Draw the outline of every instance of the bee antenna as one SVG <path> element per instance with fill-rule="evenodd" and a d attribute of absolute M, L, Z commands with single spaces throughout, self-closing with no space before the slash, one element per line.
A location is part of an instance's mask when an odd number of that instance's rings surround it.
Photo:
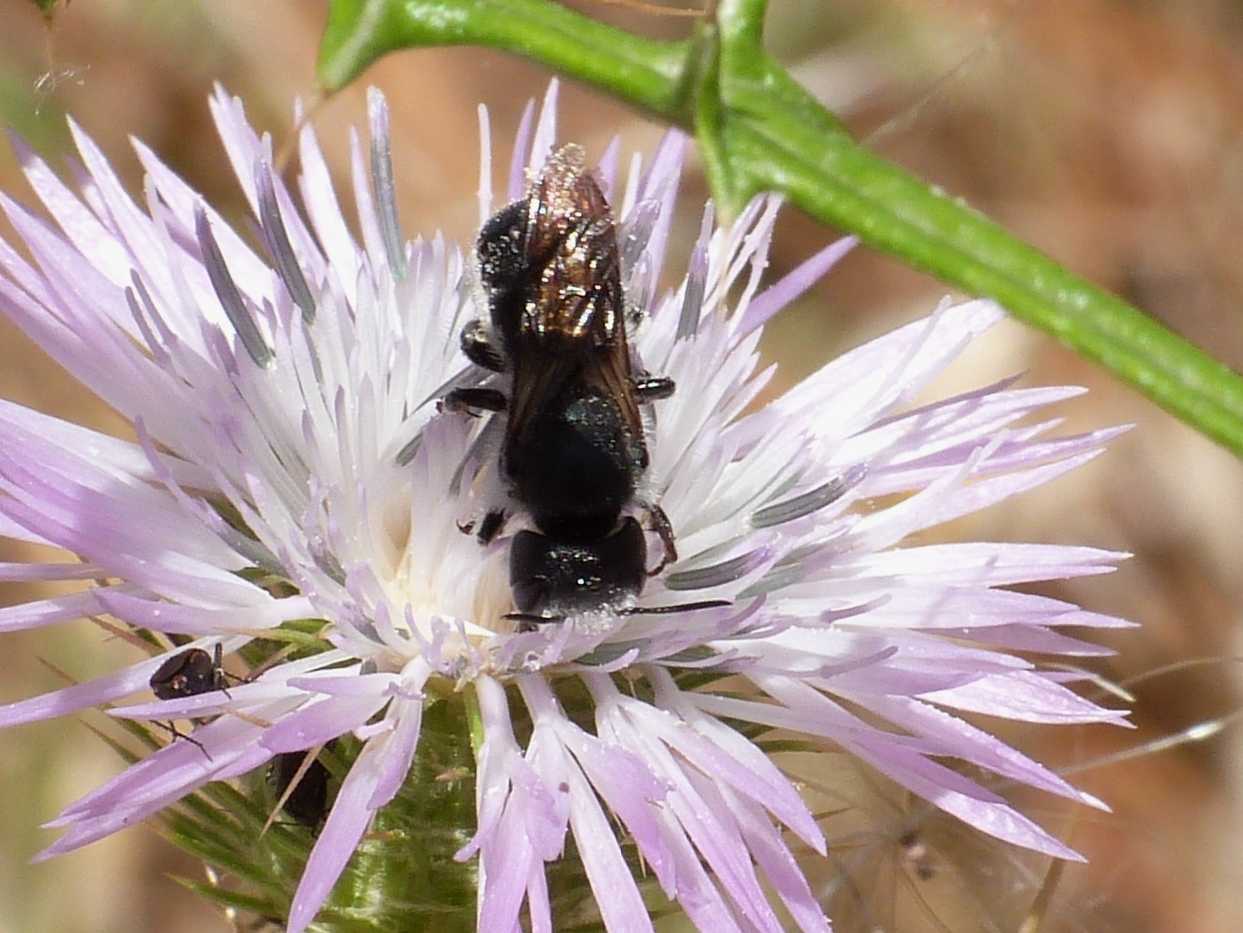
<path fill-rule="evenodd" d="M 678 612 L 685 612 L 725 607 L 733 604 L 727 600 L 707 600 L 703 601 L 664 606 L 653 607 L 637 606 L 618 611 L 620 615 L 654 615 Z"/>
<path fill-rule="evenodd" d="M 706 600 L 657 607 L 636 606 L 618 610 L 617 614 L 622 616 L 639 615 L 655 615 L 679 612 L 686 612 L 726 607 L 733 604 L 727 600 Z M 565 621 L 565 616 L 548 616 L 531 613 L 511 612 L 504 615 L 503 619 L 530 624 L 546 624 Z"/>

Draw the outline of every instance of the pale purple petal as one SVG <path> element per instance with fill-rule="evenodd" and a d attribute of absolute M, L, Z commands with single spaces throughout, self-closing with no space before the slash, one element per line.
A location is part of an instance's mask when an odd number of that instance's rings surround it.
<path fill-rule="evenodd" d="M 530 873 L 537 864 L 520 813 L 512 806 L 505 811 L 497 827 L 494 839 L 484 850 L 481 857 L 483 880 L 483 890 L 480 897 L 479 930 L 504 930 L 514 928 L 525 893 Z"/>
<path fill-rule="evenodd" d="M 894 748 L 884 749 L 852 746 L 851 751 L 889 777 L 942 810 L 955 816 L 983 832 L 1010 843 L 1070 861 L 1085 861 L 1081 855 L 1063 844 L 1014 809 L 974 786 L 962 788 L 963 781 L 955 772 L 906 750 Z"/>
<path fill-rule="evenodd" d="M 121 591 L 98 589 L 99 601 L 106 611 L 139 627 L 171 633 L 198 634 L 214 634 L 271 628 L 290 620 L 314 616 L 314 611 L 309 601 L 302 597 L 265 601 L 244 608 L 237 606 L 220 609 L 205 609 L 161 601 L 144 600 Z"/>
<path fill-rule="evenodd" d="M 490 116 L 486 105 L 481 103 L 476 107 L 480 141 L 480 175 L 477 196 L 479 207 L 479 223 L 481 227 L 493 211 L 492 154 L 492 140 Z"/>
<path fill-rule="evenodd" d="M 272 682 L 255 682 L 233 685 L 221 690 L 214 690 L 183 698 L 134 704 L 113 708 L 108 711 L 110 715 L 123 719 L 167 721 L 182 718 L 200 718 L 235 711 L 243 711 L 277 701 L 292 699 L 302 701 L 306 699 L 305 692 L 287 684 Z"/>
<path fill-rule="evenodd" d="M 565 719 L 556 708 L 554 697 L 543 680 L 528 676 L 518 680 L 524 699 L 531 709 L 537 728 L 550 728 L 558 740 L 572 755 L 575 764 L 566 766 L 566 770 L 582 774 L 628 829 L 654 874 L 668 887 L 673 876 L 669 872 L 669 858 L 657 820 L 654 804 L 664 800 L 669 786 L 653 773 L 644 760 L 621 744 L 607 742 L 590 735 Z M 544 779 L 546 784 L 559 786 L 561 782 Z M 575 802 L 570 799 L 571 813 Z"/>
<path fill-rule="evenodd" d="M 1042 790 L 1105 809 L 1096 799 L 1074 788 L 1062 778 L 997 739 L 961 720 L 918 700 L 896 697 L 868 697 L 867 706 L 897 725 L 925 736 L 939 738 L 948 750 L 1000 775 Z"/>
<path fill-rule="evenodd" d="M 667 750 L 636 729 L 620 734 L 619 739 L 642 756 L 656 774 L 670 783 L 666 805 L 744 917 L 758 929 L 778 931 L 779 925 L 760 889 L 747 852 L 725 808 L 714 805 L 715 790 L 708 783 L 697 788 L 690 769 L 683 769 Z"/>
<path fill-rule="evenodd" d="M 366 744 L 343 783 L 325 824 L 315 842 L 294 898 L 287 924 L 288 933 L 302 933 L 311 923 L 328 896 L 375 813 L 368 803 L 374 798 L 390 750 L 391 736 L 383 736 Z"/>
<path fill-rule="evenodd" d="M 127 283 L 131 264 L 127 253 L 89 209 L 66 187 L 44 161 L 35 155 L 29 146 L 15 134 L 9 133 L 14 151 L 29 183 L 51 215 L 55 218 L 68 239 L 92 264 L 116 284 L 123 286 Z"/>
<path fill-rule="evenodd" d="M 672 870 L 677 880 L 676 893 L 678 905 L 698 929 L 732 933 L 743 929 L 703 864 L 702 860 L 679 823 L 671 815 L 663 819 L 666 827 L 666 843 L 671 853 Z"/>
<path fill-rule="evenodd" d="M 275 753 L 300 751 L 327 742 L 363 724 L 389 700 L 386 694 L 347 699 L 325 699 L 310 705 L 278 722 L 264 732 L 261 741 L 264 746 Z"/>
<path fill-rule="evenodd" d="M 577 766 L 571 766 L 567 771 L 570 805 L 570 822 L 586 874 L 607 929 L 639 933 L 653 930 L 651 919 L 632 875 L 623 857 L 615 835 L 587 780 Z"/>
<path fill-rule="evenodd" d="M 711 728 L 716 724 L 684 703 L 673 707 L 685 717 L 681 720 L 636 700 L 616 699 L 640 733 L 656 737 L 689 763 L 739 794 L 751 797 L 806 840 L 814 848 L 823 849 L 823 838 L 812 816 L 794 788 L 756 747 L 731 730 Z M 700 733 L 706 733 L 729 744 L 728 749 L 717 746 Z M 739 741 L 734 742 L 725 737 L 727 733 Z M 667 696 L 661 696 L 666 703 L 671 702 Z"/>
<path fill-rule="evenodd" d="M 829 933 L 830 926 L 823 909 L 811 891 L 799 865 L 777 830 L 763 814 L 758 805 L 726 789 L 722 789 L 726 804 L 738 823 L 749 850 L 799 926 L 806 933 Z"/>
<path fill-rule="evenodd" d="M 931 318 L 915 322 L 837 358 L 773 403 L 776 413 L 805 421 L 820 439 L 839 439 L 855 432 L 910 397 L 969 343 L 1002 318 L 1002 310 L 990 302 L 979 301 L 943 308 Z"/>
<path fill-rule="evenodd" d="M 420 692 L 431 672 L 430 667 L 421 659 L 416 658 L 410 662 L 402 673 L 400 683 L 402 697 L 392 703 L 386 715 L 397 722 L 389 741 L 389 746 L 378 775 L 376 790 L 367 805 L 372 809 L 378 809 L 388 803 L 399 791 L 410 769 L 421 733 L 423 698 Z"/>
<path fill-rule="evenodd" d="M 361 141 L 356 130 L 351 129 L 349 136 L 351 177 L 358 221 L 363 237 L 364 248 L 373 267 L 380 267 L 388 264 L 388 257 L 374 198 L 371 190 L 366 159 L 363 154 Z M 369 94 L 376 89 L 370 89 Z"/>
<path fill-rule="evenodd" d="M 529 100 L 524 108 L 516 135 L 506 190 L 508 203 L 517 200 L 522 196 L 526 186 L 525 169 L 527 165 L 535 104 L 533 100 Z"/>
<path fill-rule="evenodd" d="M 172 655 L 192 647 L 210 649 L 216 640 L 202 640 L 152 657 L 147 660 L 93 680 L 52 691 L 29 699 L 0 706 L 0 727 L 6 727 L 70 714 L 89 707 L 99 706 L 147 688 L 151 675 Z"/>
<path fill-rule="evenodd" d="M 557 102 L 559 91 L 559 82 L 555 78 L 550 81 L 543 100 L 527 165 L 528 177 L 535 177 L 544 165 L 552 151 L 556 141 L 557 129 Z"/>
<path fill-rule="evenodd" d="M 531 933 L 553 933 L 551 908 L 547 886 L 547 882 L 542 865 L 532 863 L 529 871 L 527 887 L 527 898 L 531 929 Z"/>
<path fill-rule="evenodd" d="M 397 724 L 393 731 L 389 748 L 378 776 L 376 789 L 368 802 L 369 809 L 378 809 L 393 799 L 399 791 L 409 772 L 417 747 L 421 729 L 423 705 L 421 700 L 409 701 L 395 701 L 390 707 L 390 714 Z"/>
<path fill-rule="evenodd" d="M 0 511 L 0 537 L 8 538 L 42 546 L 55 547 L 52 543 L 42 536 L 33 532 L 6 514 Z"/>
<path fill-rule="evenodd" d="M 22 563 L 0 562 L 0 582 L 24 582 L 82 580 L 98 578 L 106 576 L 105 572 L 100 568 L 89 564 L 75 563 Z"/>
<path fill-rule="evenodd" d="M 1044 654 L 1058 654 L 1071 657 L 1108 657 L 1116 653 L 1113 649 L 1080 639 L 1055 632 L 1042 626 L 1026 623 L 1022 624 L 993 626 L 985 629 L 962 628 L 957 630 L 947 630 L 945 634 L 987 644 L 993 648 Z"/>
<path fill-rule="evenodd" d="M 997 586 L 1113 572 L 1116 563 L 1129 555 L 1093 548 L 1030 544 L 961 543 L 910 547 L 871 554 L 850 560 L 843 571 L 853 576 L 863 574 L 912 579 L 922 584 L 931 583 L 965 586 Z"/>
<path fill-rule="evenodd" d="M 101 611 L 98 596 L 112 588 L 102 587 L 62 596 L 46 598 L 12 606 L 0 607 L 0 632 L 10 632 L 39 627 L 57 622 L 75 619 Z"/>
<path fill-rule="evenodd" d="M 771 318 L 795 301 L 825 275 L 858 244 L 858 237 L 849 236 L 842 238 L 827 246 L 802 263 L 777 282 L 758 294 L 749 304 L 736 327 L 736 334 L 740 337 L 766 325 Z"/>
<path fill-rule="evenodd" d="M 921 699 L 969 712 L 981 712 L 1023 721 L 1051 723 L 1075 723 L 1109 721 L 1121 725 L 1126 711 L 1105 710 L 1065 688 L 1034 672 L 1015 672 L 1002 675 L 984 676 L 960 687 L 925 693 Z"/>
<path fill-rule="evenodd" d="M 310 692 L 315 692 L 335 697 L 346 698 L 373 698 L 393 695 L 402 680 L 399 674 L 391 673 L 374 673 L 370 674 L 328 672 L 315 676 L 289 678 L 290 686 Z"/>
<path fill-rule="evenodd" d="M 62 826 L 88 819 L 105 818 L 117 808 L 123 811 L 146 806 L 153 800 L 175 799 L 196 788 L 239 761 L 248 762 L 256 755 L 260 764 L 272 755 L 255 741 L 261 732 L 259 727 L 233 717 L 222 717 L 195 730 L 194 735 L 202 749 L 187 742 L 173 742 L 139 762 L 68 807 L 48 826 Z M 288 702 L 258 709 L 258 715 L 280 717 L 292 707 Z"/>
<path fill-rule="evenodd" d="M 595 171 L 597 177 L 606 196 L 614 206 L 619 206 L 620 202 L 616 189 L 617 169 L 621 146 L 621 138 L 615 134 L 610 140 L 603 153 L 598 160 Z"/>
<path fill-rule="evenodd" d="M 313 227 L 328 259 L 330 268 L 335 270 L 335 280 L 350 301 L 354 299 L 358 269 L 358 257 L 357 248 L 350 234 L 332 186 L 330 176 L 313 130 L 308 123 L 300 133 L 300 158 L 302 173 L 299 179 L 299 188 Z"/>

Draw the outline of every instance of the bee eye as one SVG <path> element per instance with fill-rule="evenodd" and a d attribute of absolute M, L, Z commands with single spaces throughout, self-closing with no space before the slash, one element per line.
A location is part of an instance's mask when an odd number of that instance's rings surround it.
<path fill-rule="evenodd" d="M 542 606 L 546 602 L 548 595 L 548 585 L 546 580 L 540 577 L 526 579 L 518 578 L 511 578 L 511 588 L 516 608 L 522 612 L 531 612 Z"/>

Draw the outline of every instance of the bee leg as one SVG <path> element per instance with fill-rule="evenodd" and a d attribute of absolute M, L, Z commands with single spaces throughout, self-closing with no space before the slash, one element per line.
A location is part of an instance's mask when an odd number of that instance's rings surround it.
<path fill-rule="evenodd" d="M 659 505 L 651 504 L 646 507 L 647 513 L 652 523 L 652 528 L 661 540 L 664 552 L 662 559 L 656 567 L 648 571 L 648 576 L 655 576 L 662 572 L 668 565 L 677 561 L 678 557 L 673 527 L 666 513 Z"/>
<path fill-rule="evenodd" d="M 480 544 L 487 545 L 491 543 L 503 528 L 507 515 L 501 510 L 491 510 L 484 515 L 479 525 L 477 536 Z"/>
<path fill-rule="evenodd" d="M 237 683 L 248 683 L 247 679 L 223 670 L 223 650 L 221 641 L 215 644 L 213 655 L 214 688 L 223 692 L 227 698 L 232 699 L 231 695 L 227 689 L 230 679 Z"/>
<path fill-rule="evenodd" d="M 507 399 L 503 393 L 495 389 L 472 387 L 453 389 L 439 402 L 441 410 L 453 412 L 478 410 L 498 412 L 507 409 Z"/>
<path fill-rule="evenodd" d="M 482 319 L 474 319 L 465 325 L 460 335 L 460 346 L 465 356 L 476 365 L 493 372 L 502 372 L 505 368 L 505 359 L 499 348 L 493 343 L 487 327 Z"/>
<path fill-rule="evenodd" d="M 228 671 L 222 671 L 222 682 L 218 684 L 217 689 L 221 690 L 231 699 L 227 689 L 228 684 L 239 685 L 248 684 L 253 682 L 253 677 L 238 675 Z"/>
<path fill-rule="evenodd" d="M 645 375 L 633 379 L 633 385 L 635 394 L 639 402 L 644 403 L 666 399 L 673 395 L 676 387 L 674 380 L 668 377 L 660 377 Z"/>

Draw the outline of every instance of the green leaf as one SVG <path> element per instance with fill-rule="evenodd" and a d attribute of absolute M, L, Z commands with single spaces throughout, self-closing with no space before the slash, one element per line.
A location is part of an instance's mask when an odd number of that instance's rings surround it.
<path fill-rule="evenodd" d="M 279 922 L 280 918 L 277 905 L 269 899 L 245 894 L 237 891 L 179 877 L 173 877 L 177 883 L 207 900 L 223 907 L 230 907 L 247 911 L 260 917 L 271 918 Z"/>
<path fill-rule="evenodd" d="M 602 24 L 548 0 L 333 0 L 320 50 L 319 77 L 328 92 L 340 89 L 380 56 L 400 48 L 468 43 L 508 50 L 593 85 L 697 135 L 714 194 L 728 215 L 760 191 L 777 191 L 820 222 L 854 233 L 867 243 L 972 294 L 995 298 L 1019 319 L 1050 334 L 1133 385 L 1165 409 L 1237 453 L 1243 454 L 1243 377 L 1142 312 L 1071 273 L 974 210 L 859 146 L 837 120 L 766 54 L 761 45 L 765 0 L 720 0 L 715 23 L 702 24 L 690 40 L 675 42 L 648 40 Z"/>
<path fill-rule="evenodd" d="M 279 890 L 274 881 L 258 866 L 243 853 L 211 836 L 201 825 L 175 815 L 170 818 L 166 833 L 170 841 L 202 861 L 230 874 L 254 884 Z"/>

